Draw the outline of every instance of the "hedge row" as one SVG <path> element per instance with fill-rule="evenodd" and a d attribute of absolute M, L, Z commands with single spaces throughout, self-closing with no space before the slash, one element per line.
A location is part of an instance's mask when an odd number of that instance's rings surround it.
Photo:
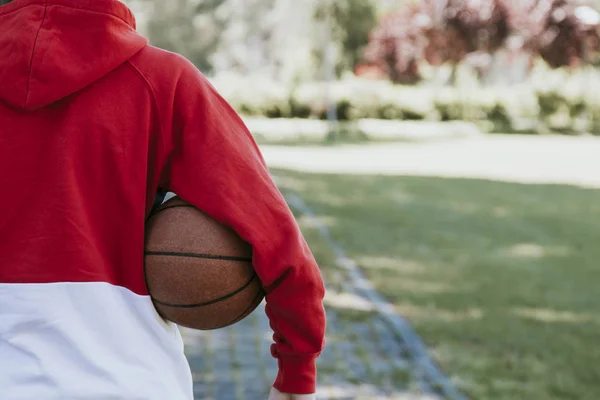
<path fill-rule="evenodd" d="M 551 79 L 547 77 L 539 77 L 526 85 L 494 88 L 474 87 L 465 88 L 420 86 L 398 86 L 386 82 L 365 80 L 354 78 L 336 82 L 329 86 L 318 82 L 303 83 L 291 88 L 268 80 L 227 75 L 214 78 L 213 83 L 236 110 L 245 115 L 273 118 L 304 118 L 325 119 L 327 115 L 327 97 L 335 104 L 338 118 L 343 121 L 363 119 L 450 121 L 459 120 L 477 123 L 487 131 L 504 132 L 538 133 L 548 130 L 570 133 L 588 132 L 600 134 L 600 97 L 596 88 L 600 89 L 600 79 L 590 79 L 590 75 L 574 77 L 566 74 L 560 75 L 554 74 Z"/>

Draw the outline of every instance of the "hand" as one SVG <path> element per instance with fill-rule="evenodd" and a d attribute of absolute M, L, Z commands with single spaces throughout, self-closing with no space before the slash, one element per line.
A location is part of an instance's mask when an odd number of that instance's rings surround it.
<path fill-rule="evenodd" d="M 268 400 L 316 400 L 316 395 L 314 394 L 303 395 L 283 393 L 279 392 L 276 388 L 272 388 L 270 393 L 269 396 Z"/>

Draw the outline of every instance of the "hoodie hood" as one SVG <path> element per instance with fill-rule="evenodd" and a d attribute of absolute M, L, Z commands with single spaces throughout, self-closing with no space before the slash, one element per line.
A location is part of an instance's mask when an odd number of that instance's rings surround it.
<path fill-rule="evenodd" d="M 117 0 L 16 0 L 0 8 L 0 101 L 24 110 L 35 110 L 51 104 L 87 87 L 124 63 L 149 43 L 135 31 L 135 20 L 130 10 Z"/>

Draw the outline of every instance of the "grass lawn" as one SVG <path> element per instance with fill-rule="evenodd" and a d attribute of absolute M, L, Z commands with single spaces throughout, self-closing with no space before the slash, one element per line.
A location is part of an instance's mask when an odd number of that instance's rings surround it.
<path fill-rule="evenodd" d="M 527 185 L 460 179 L 303 174 L 275 169 L 274 173 L 282 190 L 298 193 L 331 230 L 334 237 L 361 266 L 380 292 L 395 304 L 399 313 L 409 319 L 443 369 L 470 398 L 499 400 L 534 399 L 560 399 L 595 400 L 600 398 L 600 297 L 600 191 L 553 185 Z M 325 245 L 317 235 L 309 234 L 308 238 L 317 258 L 327 257 Z M 326 269 L 332 262 L 323 259 Z"/>

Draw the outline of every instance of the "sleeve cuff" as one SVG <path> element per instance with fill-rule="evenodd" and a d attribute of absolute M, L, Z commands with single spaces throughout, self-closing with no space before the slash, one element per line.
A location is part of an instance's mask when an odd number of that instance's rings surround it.
<path fill-rule="evenodd" d="M 301 394 L 314 394 L 316 391 L 316 359 L 307 360 L 294 358 L 278 359 L 279 369 L 277 377 L 273 386 L 282 393 Z"/>

